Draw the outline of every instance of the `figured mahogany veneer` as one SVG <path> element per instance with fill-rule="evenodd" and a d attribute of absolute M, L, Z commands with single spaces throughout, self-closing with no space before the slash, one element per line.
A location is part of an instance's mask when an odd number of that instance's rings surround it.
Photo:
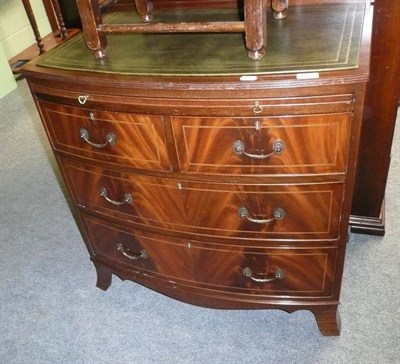
<path fill-rule="evenodd" d="M 306 239 L 315 240 L 339 238 L 339 225 L 343 194 L 343 183 L 319 184 L 300 184 L 242 185 L 207 183 L 196 183 L 179 179 L 139 176 L 135 174 L 117 172 L 76 162 L 62 158 L 61 163 L 63 171 L 76 204 L 111 217 L 127 221 L 142 228 L 157 228 L 180 232 L 189 232 L 197 234 L 240 238 L 267 239 Z M 285 212 L 283 217 L 267 223 L 252 222 L 239 214 L 241 208 L 245 208 L 249 213 L 249 218 L 262 219 L 272 219 L 275 210 L 281 209 Z M 106 191 L 107 197 L 122 205 L 115 205 L 102 196 L 101 191 Z M 129 201 L 123 202 L 126 195 L 130 196 Z M 308 213 L 302 214 L 305 209 Z"/>
<path fill-rule="evenodd" d="M 231 244 L 218 245 L 205 241 L 187 240 L 150 233 L 107 222 L 101 219 L 82 213 L 81 216 L 93 255 L 112 264 L 132 270 L 139 276 L 147 275 L 157 280 L 160 285 L 163 280 L 167 284 L 172 282 L 177 286 L 184 286 L 202 289 L 212 289 L 234 294 L 255 294 L 266 299 L 276 296 L 297 297 L 310 297 L 322 299 L 332 298 L 335 263 L 337 248 L 332 246 L 314 247 L 265 247 L 261 248 L 253 247 L 250 240 L 246 246 Z M 255 277 L 273 274 L 280 270 L 284 272 L 284 276 L 267 283 L 254 282 L 242 274 L 245 267 L 251 267 Z M 131 256 L 141 251 L 145 256 L 133 265 L 131 259 L 123 255 L 120 250 Z M 235 307 L 236 303 L 231 305 L 227 301 L 225 308 Z M 208 307 L 218 307 L 210 300 Z M 207 264 L 215 268 L 206 270 Z M 304 273 L 304 266 L 311 268 Z"/>
<path fill-rule="evenodd" d="M 258 75 L 256 81 L 243 81 L 237 76 L 139 76 L 68 70 L 39 66 L 34 62 L 26 66 L 24 71 L 72 201 L 77 211 L 84 239 L 97 272 L 97 286 L 105 290 L 110 286 L 112 275 L 139 283 L 156 291 L 185 302 L 208 307 L 236 309 L 274 308 L 291 312 L 303 309 L 312 311 L 323 335 L 339 335 L 340 323 L 338 309 L 363 109 L 365 86 L 368 79 L 369 51 L 368 25 L 366 26 L 357 69 L 324 71 L 313 77 L 304 78 L 288 73 Z"/>
<path fill-rule="evenodd" d="M 102 160 L 112 163 L 129 165 L 139 168 L 149 168 L 159 170 L 167 170 L 170 166 L 166 148 L 166 142 L 163 127 L 163 120 L 162 116 L 145 115 L 125 113 L 115 113 L 83 108 L 74 108 L 64 105 L 42 102 L 41 107 L 42 115 L 51 138 L 54 149 L 89 158 Z M 84 141 L 81 135 L 82 129 L 86 130 L 88 141 L 96 144 L 108 144 L 102 148 L 93 147 L 90 143 Z M 112 141 L 107 143 L 107 137 L 110 133 L 114 136 Z"/>
<path fill-rule="evenodd" d="M 350 124 L 353 116 L 350 112 L 346 114 L 321 114 L 291 117 L 287 116 L 279 117 L 218 118 L 172 117 L 172 123 L 181 171 L 195 173 L 228 174 L 242 175 L 247 174 L 304 174 L 345 173 Z M 262 159 L 256 159 L 257 155 L 272 155 Z M 235 145 L 240 145 L 243 151 L 235 151 Z M 280 146 L 275 143 L 281 143 L 281 150 L 275 150 Z M 248 156 L 245 152 L 256 157 Z"/>

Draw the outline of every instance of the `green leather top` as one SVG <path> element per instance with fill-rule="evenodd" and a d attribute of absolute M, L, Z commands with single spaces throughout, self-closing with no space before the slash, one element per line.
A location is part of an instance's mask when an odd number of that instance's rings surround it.
<path fill-rule="evenodd" d="M 39 58 L 38 65 L 73 70 L 139 75 L 166 75 L 170 76 L 195 75 L 251 75 L 290 72 L 307 72 L 356 68 L 358 64 L 358 56 L 360 45 L 365 6 L 361 4 L 343 4 L 339 5 L 293 6 L 289 8 L 287 20 L 274 20 L 268 10 L 268 29 L 266 55 L 259 62 L 249 59 L 244 45 L 243 34 L 224 33 L 206 34 L 144 34 L 108 35 L 107 57 L 103 60 L 96 60 L 88 49 L 81 34 L 75 37 Z M 155 14 L 154 21 L 202 21 L 235 20 L 237 11 L 233 10 L 204 11 L 166 12 Z M 105 22 L 118 24 L 139 22 L 137 14 L 127 13 L 111 13 L 105 17 Z"/>

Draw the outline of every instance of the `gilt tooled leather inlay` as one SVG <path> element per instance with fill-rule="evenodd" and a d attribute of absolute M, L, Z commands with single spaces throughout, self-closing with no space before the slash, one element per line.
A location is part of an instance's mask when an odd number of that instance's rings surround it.
<path fill-rule="evenodd" d="M 358 68 L 358 55 L 362 30 L 362 22 L 365 8 L 364 4 L 342 4 L 340 5 L 302 6 L 292 6 L 287 18 L 279 21 L 272 19 L 272 14 L 268 12 L 268 34 L 266 56 L 260 61 L 251 61 L 243 50 L 243 34 L 175 34 L 146 34 L 108 35 L 107 58 L 97 61 L 84 42 L 82 35 L 73 38 L 40 58 L 37 65 L 73 70 L 81 70 L 108 73 L 140 75 L 194 75 L 198 76 L 260 74 L 287 72 L 304 72 Z M 180 12 L 166 12 L 155 14 L 154 21 L 202 21 L 235 20 L 237 12 L 230 10 L 210 11 L 205 12 L 185 11 L 184 15 Z M 108 14 L 104 22 L 120 24 L 139 22 L 138 16 L 132 12 Z"/>

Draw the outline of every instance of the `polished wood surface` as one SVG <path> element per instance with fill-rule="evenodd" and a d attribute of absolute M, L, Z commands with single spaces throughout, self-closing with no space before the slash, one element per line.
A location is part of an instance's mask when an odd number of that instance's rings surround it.
<path fill-rule="evenodd" d="M 341 203 L 343 192 L 341 184 L 317 185 L 260 185 L 255 186 L 181 183 L 181 193 L 187 220 L 190 224 L 191 231 L 196 234 L 221 235 L 240 238 L 259 239 L 291 239 L 295 240 L 308 239 L 312 240 L 335 239 L 339 237 L 339 226 Z M 274 217 L 277 209 L 283 210 L 284 216 Z M 248 216 L 241 216 L 240 212 L 243 207 L 248 211 Z M 301 214 L 305 209 L 308 214 Z"/>
<path fill-rule="evenodd" d="M 62 159 L 62 168 L 76 204 L 110 217 L 128 221 L 142 228 L 151 228 L 168 229 L 172 231 L 186 232 L 208 236 L 221 236 L 230 238 L 311 240 L 320 241 L 324 239 L 335 240 L 339 238 L 339 226 L 343 192 L 343 185 L 339 183 L 334 184 L 304 185 L 241 185 L 206 183 L 195 183 L 178 179 L 139 176 L 135 174 L 121 173 L 71 161 L 67 159 Z M 241 208 L 245 208 L 249 213 L 248 218 L 260 220 L 254 222 L 239 214 Z M 274 213 L 278 208 L 284 211 L 282 218 L 273 219 Z M 106 190 L 107 197 L 118 204 L 108 201 L 99 191 Z M 127 194 L 131 197 L 130 201 L 123 201 Z M 302 214 L 305 209 L 308 213 Z"/>
<path fill-rule="evenodd" d="M 384 207 L 384 201 L 386 185 L 390 163 L 391 148 L 397 112 L 400 99 L 400 1 L 375 0 L 374 5 L 374 14 L 371 55 L 371 69 L 370 80 L 367 86 L 360 153 L 352 211 L 351 227 L 353 232 L 381 235 L 385 234 Z"/>
<path fill-rule="evenodd" d="M 122 226 L 108 223 L 101 219 L 85 214 L 80 215 L 92 248 L 95 255 L 108 260 L 110 264 L 121 265 L 130 270 L 133 274 L 152 277 L 169 285 L 167 281 L 174 280 L 174 284 L 179 284 L 206 289 L 221 290 L 233 296 L 237 294 L 256 294 L 265 298 L 277 296 L 294 297 L 317 297 L 321 299 L 328 299 L 332 296 L 335 266 L 336 247 L 308 248 L 246 248 L 226 245 L 218 246 L 193 240 L 189 244 L 186 240 L 133 230 Z M 284 271 L 283 277 L 274 279 L 269 282 L 256 282 L 242 273 L 244 268 L 250 268 L 254 273 L 254 278 L 268 277 L 278 271 Z M 123 255 L 119 248 L 132 257 L 144 250 L 143 258 L 132 259 Z M 305 273 L 305 266 L 311 267 Z M 211 301 L 208 307 L 215 307 Z M 122 249 L 119 244 L 123 245 Z"/>
<path fill-rule="evenodd" d="M 167 155 L 162 116 L 155 116 L 142 114 L 122 113 L 117 113 L 81 108 L 76 108 L 50 103 L 42 102 L 41 111 L 46 124 L 47 130 L 51 137 L 54 149 L 82 156 L 91 159 L 98 159 L 113 163 L 125 165 L 126 164 L 139 168 L 147 168 L 163 170 L 169 169 L 170 164 Z M 107 142 L 107 137 L 111 132 L 114 136 L 115 140 L 114 144 Z M 81 129 L 87 130 L 87 142 L 81 136 Z M 105 145 L 101 147 L 93 147 L 89 142 Z"/>
<path fill-rule="evenodd" d="M 347 166 L 346 158 L 347 154 L 349 131 L 352 118 L 352 113 L 345 114 L 331 114 L 310 116 L 284 117 L 213 118 L 179 117 L 172 117 L 172 124 L 181 170 L 185 172 L 201 173 L 243 175 L 248 174 L 304 174 L 345 173 Z M 235 145 L 239 144 L 244 150 L 235 151 Z M 278 149 L 280 142 L 282 150 Z"/>
<path fill-rule="evenodd" d="M 318 78 L 304 79 L 285 73 L 263 74 L 254 82 L 243 82 L 236 76 L 142 76 L 66 70 L 29 64 L 24 70 L 82 228 L 82 234 L 97 272 L 97 286 L 105 290 L 110 286 L 112 275 L 136 282 L 173 298 L 201 306 L 233 309 L 274 308 L 291 312 L 304 309 L 313 311 L 322 335 L 339 335 L 340 327 L 337 309 L 339 301 L 363 108 L 369 63 L 369 34 L 366 26 L 357 69 L 321 71 Z M 272 138 L 282 138 L 286 148 L 281 160 L 282 172 L 267 172 L 273 157 L 252 163 L 235 155 L 237 173 L 228 173 L 219 163 L 231 163 L 232 144 L 237 137 L 242 137 L 251 148 L 248 153 L 266 153 L 270 151 Z M 116 145 L 92 146 L 81 135 L 81 128 L 86 128 L 93 143 L 102 144 L 108 132 L 116 134 Z M 188 169 L 187 158 L 203 163 L 200 169 Z M 286 163 L 310 165 L 297 171 Z M 263 165 L 263 173 L 251 171 L 252 165 Z M 332 165 L 322 170 L 318 163 Z M 272 132 L 274 125 L 283 135 Z"/>

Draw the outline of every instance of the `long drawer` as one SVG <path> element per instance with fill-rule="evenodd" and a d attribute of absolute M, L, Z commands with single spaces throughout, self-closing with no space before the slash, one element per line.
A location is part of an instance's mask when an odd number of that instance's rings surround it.
<path fill-rule="evenodd" d="M 234 246 L 207 245 L 194 240 L 190 241 L 131 229 L 85 214 L 81 214 L 89 249 L 95 259 L 100 258 L 125 269 L 129 269 L 136 275 L 145 276 L 148 280 L 155 279 L 164 281 L 168 284 L 175 284 L 241 293 L 274 296 L 331 297 L 336 263 L 337 248 L 333 246 L 320 248 L 246 248 Z"/>
<path fill-rule="evenodd" d="M 235 238 L 270 239 L 312 239 L 316 240 L 337 239 L 339 235 L 340 216 L 344 190 L 342 183 L 311 184 L 249 185 L 191 182 L 181 180 L 135 175 L 84 164 L 65 158 L 61 158 L 61 165 L 76 204 L 84 208 L 99 212 L 108 216 L 146 226 L 205 235 Z"/>
<path fill-rule="evenodd" d="M 173 116 L 172 121 L 175 143 L 181 170 L 188 173 L 228 174 L 235 175 L 274 174 L 278 175 L 313 174 L 345 174 L 347 167 L 347 156 L 349 145 L 349 138 L 353 113 L 338 113 L 336 114 L 326 114 L 279 117 L 188 117 Z"/>
<path fill-rule="evenodd" d="M 117 113 L 51 103 L 40 101 L 38 105 L 44 121 L 54 149 L 87 158 L 104 161 L 115 164 L 128 165 L 135 168 L 157 170 L 170 170 L 170 165 L 167 150 L 162 116 L 130 113 Z"/>

